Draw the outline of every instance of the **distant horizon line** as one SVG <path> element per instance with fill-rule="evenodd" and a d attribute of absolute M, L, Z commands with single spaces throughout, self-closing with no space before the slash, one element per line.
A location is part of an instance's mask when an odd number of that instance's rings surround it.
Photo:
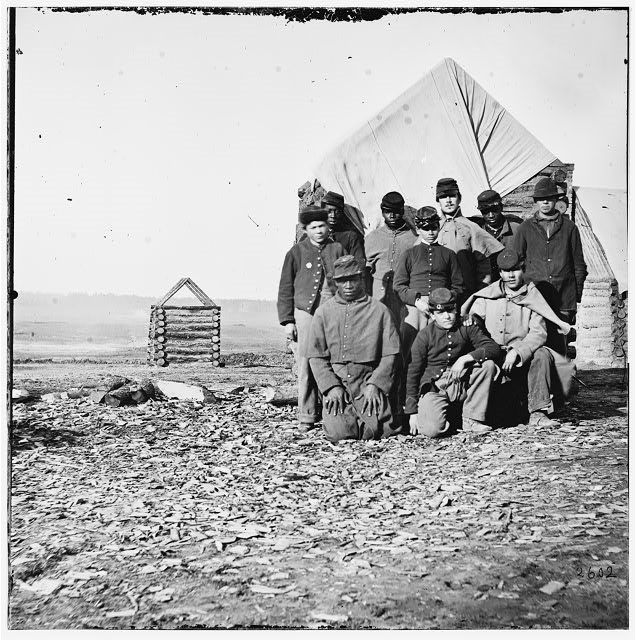
<path fill-rule="evenodd" d="M 35 291 L 33 290 L 22 290 L 16 289 L 18 296 L 14 301 L 19 301 L 21 295 L 56 296 L 84 296 L 95 297 L 99 296 L 124 297 L 150 298 L 160 300 L 156 296 L 131 293 L 93 292 L 80 291 L 62 292 Z M 240 297 L 233 298 L 221 297 L 216 297 L 217 300 L 233 301 L 240 300 L 245 300 L 255 302 L 276 302 L 275 298 L 262 298 Z M 190 298 L 195 298 L 195 296 L 179 295 L 175 295 L 175 299 Z"/>

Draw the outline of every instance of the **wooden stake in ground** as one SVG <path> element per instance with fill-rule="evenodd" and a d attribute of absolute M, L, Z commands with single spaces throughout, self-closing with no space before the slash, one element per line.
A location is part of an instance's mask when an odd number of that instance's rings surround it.
<path fill-rule="evenodd" d="M 290 384 L 286 384 L 276 387 L 269 386 L 265 388 L 263 392 L 266 402 L 275 406 L 280 406 L 289 405 L 293 406 L 298 404 L 298 386 Z"/>

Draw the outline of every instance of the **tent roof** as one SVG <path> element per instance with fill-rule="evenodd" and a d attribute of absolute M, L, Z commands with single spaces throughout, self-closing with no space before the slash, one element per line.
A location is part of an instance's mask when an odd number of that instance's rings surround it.
<path fill-rule="evenodd" d="M 628 245 L 627 222 L 627 194 L 625 190 L 581 187 L 574 187 L 577 199 L 577 205 L 583 209 L 585 216 L 579 216 L 578 206 L 575 215 L 575 219 L 583 234 L 583 228 L 587 225 L 598 239 L 603 249 L 605 259 L 609 265 L 618 283 L 620 293 L 628 289 Z M 587 265 L 591 275 L 597 264 L 593 262 Z M 590 261 L 586 253 L 586 261 Z"/>
<path fill-rule="evenodd" d="M 452 59 L 445 58 L 414 85 L 364 125 L 323 159 L 316 170 L 316 176 L 325 188 L 343 193 L 346 202 L 356 207 L 363 213 L 368 227 L 372 230 L 381 223 L 379 204 L 383 195 L 392 189 L 401 192 L 408 204 L 418 208 L 435 203 L 435 185 L 440 177 L 455 177 L 458 181 L 463 199 L 464 215 L 478 214 L 475 208 L 477 194 L 490 187 L 505 195 L 549 165 L 556 157 L 521 125 Z"/>

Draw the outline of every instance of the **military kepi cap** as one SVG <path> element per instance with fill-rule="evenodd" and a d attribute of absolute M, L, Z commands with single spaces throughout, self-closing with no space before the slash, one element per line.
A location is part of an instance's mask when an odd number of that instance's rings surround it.
<path fill-rule="evenodd" d="M 434 207 L 428 206 L 424 206 L 417 210 L 417 211 L 413 217 L 413 221 L 416 227 L 420 229 L 431 229 L 439 226 L 440 222 L 437 211 Z"/>
<path fill-rule="evenodd" d="M 448 195 L 456 195 L 460 193 L 457 182 L 454 178 L 443 178 L 438 180 L 436 188 L 436 199 Z"/>
<path fill-rule="evenodd" d="M 562 195 L 559 191 L 555 182 L 549 178 L 541 178 L 536 184 L 534 189 L 533 198 L 536 200 L 543 198 L 555 197 L 561 195 Z"/>
<path fill-rule="evenodd" d="M 480 210 L 491 207 L 495 206 L 502 205 L 502 201 L 501 197 L 499 193 L 493 190 L 485 190 L 478 195 L 477 200 L 477 208 Z"/>
<path fill-rule="evenodd" d="M 327 221 L 328 214 L 326 210 L 316 206 L 309 206 L 302 208 L 299 214 L 299 220 L 300 224 L 305 225 L 318 221 L 325 222 Z"/>
<path fill-rule="evenodd" d="M 334 263 L 334 272 L 333 279 L 336 280 L 352 277 L 363 273 L 364 269 L 364 264 L 357 258 L 351 255 L 346 255 L 337 259 Z"/>
<path fill-rule="evenodd" d="M 331 205 L 336 207 L 340 209 L 344 209 L 344 205 L 345 203 L 343 195 L 332 191 L 328 191 L 321 199 L 323 205 Z"/>
<path fill-rule="evenodd" d="M 404 207 L 405 202 L 403 197 L 400 193 L 395 191 L 391 191 L 384 195 L 381 201 L 381 206 L 380 204 L 382 210 L 397 211 L 402 211 Z"/>
<path fill-rule="evenodd" d="M 429 297 L 428 304 L 430 311 L 456 310 L 457 299 L 456 294 L 451 290 L 444 288 L 437 288 L 432 291 Z"/>
<path fill-rule="evenodd" d="M 523 265 L 524 261 L 516 250 L 508 248 L 500 252 L 497 257 L 497 265 L 500 270 L 510 271 L 520 269 Z"/>

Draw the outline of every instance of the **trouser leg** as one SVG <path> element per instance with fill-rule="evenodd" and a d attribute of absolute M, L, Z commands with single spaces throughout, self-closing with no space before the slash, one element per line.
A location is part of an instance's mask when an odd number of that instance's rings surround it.
<path fill-rule="evenodd" d="M 447 413 L 449 404 L 448 399 L 443 391 L 431 391 L 420 397 L 418 404 L 418 412 L 417 417 L 419 433 L 426 435 L 431 438 L 439 437 L 448 430 L 447 417 Z"/>
<path fill-rule="evenodd" d="M 485 421 L 490 389 L 497 372 L 497 367 L 494 362 L 490 360 L 486 360 L 479 366 L 475 366 L 470 374 L 469 382 L 463 406 L 463 413 L 464 417 L 468 417 L 481 422 Z"/>
<path fill-rule="evenodd" d="M 310 367 L 308 358 L 305 357 L 306 349 L 306 342 L 308 338 L 311 325 L 312 316 L 306 312 L 296 309 L 295 315 L 298 338 L 297 360 L 298 378 L 298 417 L 300 422 L 308 424 L 314 424 L 319 420 L 318 393 L 318 389 L 313 374 Z"/>
<path fill-rule="evenodd" d="M 534 354 L 528 370 L 528 410 L 530 413 L 542 409 L 547 409 L 551 404 L 552 375 L 554 363 L 554 358 L 548 349 L 541 347 Z"/>
<path fill-rule="evenodd" d="M 567 355 L 567 337 L 560 333 L 555 323 L 547 322 L 547 336 L 545 346 L 549 347 L 558 353 L 563 355 Z M 576 312 L 572 311 L 567 311 L 555 310 L 556 315 L 562 320 L 570 325 L 574 326 L 576 322 Z"/>
<path fill-rule="evenodd" d="M 399 378 L 399 382 L 398 403 L 401 409 L 404 405 L 406 396 L 406 382 L 408 367 L 411 360 L 411 348 L 416 337 L 419 331 L 428 325 L 430 318 L 413 306 L 405 305 L 405 316 L 401 324 L 402 361 L 403 365 Z"/>
<path fill-rule="evenodd" d="M 326 437 L 329 441 L 334 443 L 346 439 L 358 439 L 360 430 L 358 420 L 355 412 L 351 404 L 346 404 L 344 413 L 336 415 L 330 414 L 323 407 L 323 429 Z"/>

